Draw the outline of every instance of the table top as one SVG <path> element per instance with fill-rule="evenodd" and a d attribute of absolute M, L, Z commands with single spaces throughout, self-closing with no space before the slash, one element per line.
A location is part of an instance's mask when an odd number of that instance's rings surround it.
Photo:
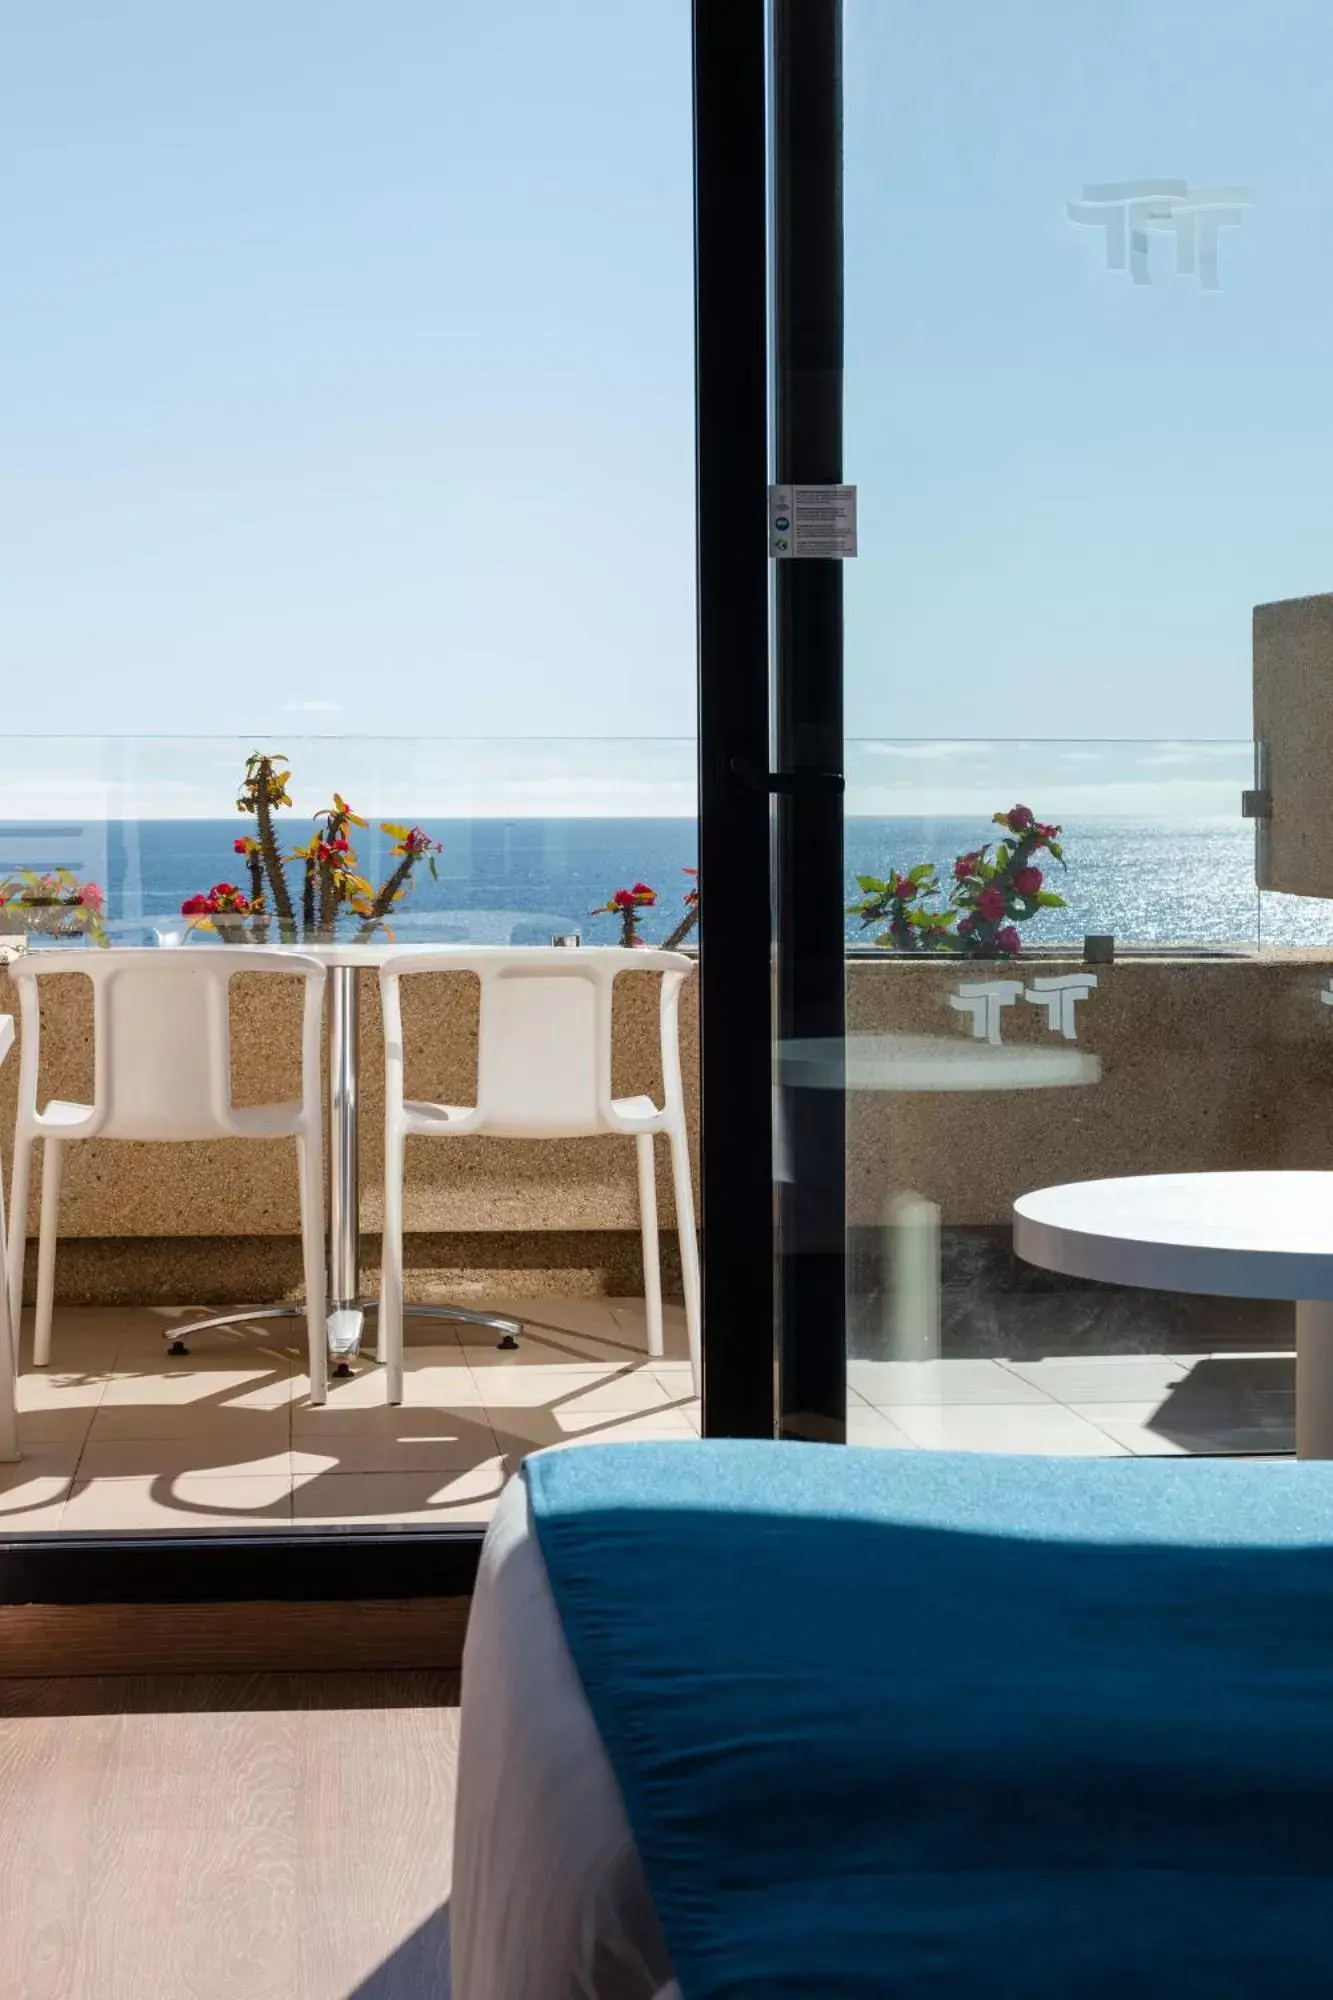
<path fill-rule="evenodd" d="M 1042 1268 L 1100 1282 L 1219 1296 L 1317 1301 L 1333 1299 L 1333 1172 L 1276 1171 L 1149 1176 L 1083 1182 L 1041 1189 L 1014 1203 L 1014 1242 L 1018 1256 Z"/>
<path fill-rule="evenodd" d="M 1100 1073 L 1099 1058 L 1068 1047 L 997 1046 L 962 1036 L 920 1036 L 901 1033 L 849 1034 L 844 1041 L 817 1038 L 778 1044 L 778 1078 L 788 1088 L 842 1088 L 854 1091 L 901 1092 L 1007 1091 L 1085 1085 L 1097 1082 Z"/>

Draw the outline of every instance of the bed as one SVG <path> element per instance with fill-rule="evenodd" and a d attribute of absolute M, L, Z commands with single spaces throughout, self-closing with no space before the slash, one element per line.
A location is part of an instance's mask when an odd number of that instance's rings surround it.
<path fill-rule="evenodd" d="M 1333 1466 L 1221 1462 L 1031 1460 L 680 1441 L 539 1453 L 505 1492 L 486 1541 L 465 1654 L 453 1900 L 453 2000 L 852 2000 L 889 1995 L 1243 1995 L 1324 1986 L 1333 1945 Z"/>

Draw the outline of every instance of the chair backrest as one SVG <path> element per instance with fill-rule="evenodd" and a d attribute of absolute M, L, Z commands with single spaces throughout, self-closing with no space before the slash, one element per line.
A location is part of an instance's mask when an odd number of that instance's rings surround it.
<path fill-rule="evenodd" d="M 382 965 L 388 1092 L 400 1104 L 403 1087 L 402 1026 L 398 986 L 401 978 L 434 971 L 476 975 L 481 987 L 475 1129 L 535 1135 L 572 1136 L 618 1129 L 612 1110 L 612 1009 L 616 978 L 648 972 L 663 975 L 660 1008 L 661 1053 L 667 1109 L 680 1105 L 681 1087 L 676 1019 L 679 989 L 694 965 L 685 955 L 667 951 L 628 951 L 620 947 L 516 948 L 394 952 Z"/>
<path fill-rule="evenodd" d="M 130 948 L 30 951 L 14 959 L 8 970 L 19 989 L 22 1025 L 18 1117 L 30 1130 L 39 1127 L 40 1012 L 38 986 L 43 979 L 84 975 L 92 982 L 94 1011 L 94 1098 L 91 1118 L 68 1136 L 155 1140 L 182 1140 L 240 1136 L 245 1130 L 231 1103 L 230 981 L 241 973 L 301 977 L 305 982 L 302 1052 L 302 1114 L 319 1116 L 322 1001 L 325 972 L 320 961 L 294 951 L 225 945 L 184 949 Z"/>

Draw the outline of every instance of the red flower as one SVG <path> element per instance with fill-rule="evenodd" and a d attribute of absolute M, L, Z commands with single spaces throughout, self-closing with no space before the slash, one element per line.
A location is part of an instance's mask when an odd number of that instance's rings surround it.
<path fill-rule="evenodd" d="M 617 908 L 623 909 L 633 907 L 636 901 L 633 891 L 623 889 L 614 893 L 612 901 Z"/>
<path fill-rule="evenodd" d="M 649 906 L 654 905 L 657 899 L 655 891 L 648 885 L 638 881 L 631 892 L 636 904 Z"/>
<path fill-rule="evenodd" d="M 1005 914 L 1005 898 L 1001 890 L 992 884 L 987 886 L 979 895 L 976 902 L 976 914 L 985 921 L 994 921 Z"/>
<path fill-rule="evenodd" d="M 181 913 L 187 915 L 196 915 L 207 914 L 209 906 L 207 898 L 201 894 L 197 894 L 183 901 L 181 908 Z"/>
<path fill-rule="evenodd" d="M 898 900 L 906 902 L 915 898 L 918 893 L 918 885 L 914 883 L 907 877 L 895 876 L 891 892 Z"/>
<path fill-rule="evenodd" d="M 1011 829 L 1016 832 L 1023 832 L 1033 827 L 1034 823 L 1034 815 L 1031 809 L 1025 805 L 1017 805 L 1012 808 L 1007 816 L 1008 823 Z"/>
<path fill-rule="evenodd" d="M 1043 879 L 1042 870 L 1029 866 L 1019 871 L 1014 878 L 1014 887 L 1022 896 L 1035 896 L 1041 888 Z"/>
<path fill-rule="evenodd" d="M 995 940 L 995 947 L 1001 952 L 1008 955 L 1017 955 L 1020 949 L 1020 937 L 1017 929 L 1012 926 L 1006 926 L 997 933 Z"/>
<path fill-rule="evenodd" d="M 959 935 L 970 935 L 976 927 L 976 920 L 974 916 L 969 915 L 960 919 L 958 926 Z"/>
<path fill-rule="evenodd" d="M 960 856 L 956 859 L 953 872 L 956 880 L 964 881 L 974 874 L 981 859 L 981 851 L 977 850 Z"/>
<path fill-rule="evenodd" d="M 238 838 L 234 841 L 234 852 L 239 855 L 246 855 L 249 851 L 250 842 L 244 837 Z"/>

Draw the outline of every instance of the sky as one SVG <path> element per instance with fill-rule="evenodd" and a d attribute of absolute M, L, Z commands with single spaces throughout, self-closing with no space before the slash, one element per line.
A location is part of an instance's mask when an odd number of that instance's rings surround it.
<path fill-rule="evenodd" d="M 688 738 L 694 726 L 691 176 L 688 0 L 37 0 L 0 0 L 0 672 L 7 731 L 180 738 L 210 736 L 282 746 L 310 734 L 407 740 L 422 787 L 447 795 L 448 738 L 561 739 Z M 1164 739 L 1168 761 L 1187 740 L 1248 737 L 1251 605 L 1333 586 L 1328 328 L 1333 322 L 1333 13 L 1323 0 L 934 0 L 847 0 L 847 474 L 860 485 L 861 553 L 847 568 L 847 727 L 855 738 L 940 739 L 958 748 L 918 754 L 964 790 L 967 739 Z M 1069 219 L 1086 185 L 1157 179 L 1247 190 L 1242 224 L 1222 230 L 1219 290 L 1174 272 L 1168 231 L 1149 237 L 1147 285 L 1107 266 L 1105 230 Z M 644 797 L 644 811 L 681 809 L 681 752 L 632 753 L 622 742 L 585 753 L 533 800 Z M 515 809 L 502 750 L 467 753 L 468 794 Z"/>

